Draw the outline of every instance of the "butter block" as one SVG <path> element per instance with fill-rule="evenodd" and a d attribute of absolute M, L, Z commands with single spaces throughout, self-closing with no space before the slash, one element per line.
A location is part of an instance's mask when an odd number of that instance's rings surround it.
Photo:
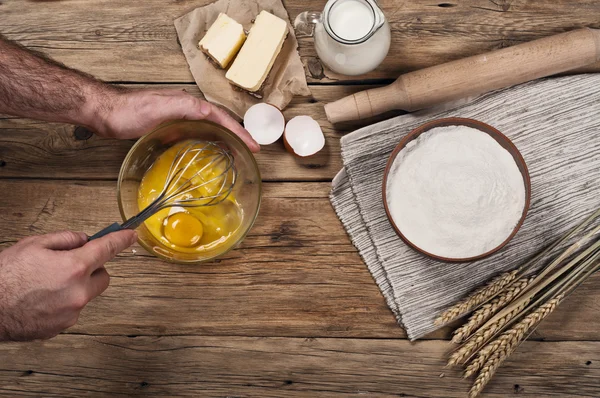
<path fill-rule="evenodd" d="M 259 90 L 270 71 L 282 47 L 288 32 L 288 24 L 282 19 L 264 10 L 256 17 L 254 25 L 251 28 L 246 41 L 242 47 L 230 68 L 226 74 L 226 78 L 233 84 L 251 92 L 255 92 Z"/>
<path fill-rule="evenodd" d="M 220 67 L 224 69 L 228 66 L 235 56 L 246 39 L 246 35 L 244 31 L 243 26 L 225 14 L 221 12 L 199 43 L 200 49 L 218 63 Z"/>

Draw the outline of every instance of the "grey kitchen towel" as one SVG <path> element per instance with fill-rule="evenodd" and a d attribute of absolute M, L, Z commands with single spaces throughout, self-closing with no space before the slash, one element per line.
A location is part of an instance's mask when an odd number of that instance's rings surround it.
<path fill-rule="evenodd" d="M 589 213 L 600 206 L 600 74 L 544 79 L 485 95 L 462 107 L 448 111 L 407 114 L 356 131 L 342 138 L 343 168 L 334 180 L 330 198 L 336 212 L 399 322 L 406 330 L 411 341 L 436 329 L 432 322 L 439 313 L 494 275 L 514 268 L 579 222 Z M 524 224 L 508 245 L 491 257 L 468 263 L 443 263 L 419 254 L 407 246 L 398 238 L 387 219 L 382 202 L 382 183 L 384 168 L 391 152 L 403 136 L 421 124 L 441 117 L 463 117 L 476 119 L 494 126 L 510 138 L 521 152 L 526 162 L 531 176 L 532 188 L 531 206 Z"/>

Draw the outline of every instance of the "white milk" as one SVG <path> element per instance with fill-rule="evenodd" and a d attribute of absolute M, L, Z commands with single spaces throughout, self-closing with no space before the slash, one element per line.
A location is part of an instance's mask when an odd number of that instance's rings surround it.
<path fill-rule="evenodd" d="M 374 16 L 370 7 L 366 4 L 359 0 L 348 0 L 336 2 L 329 12 L 329 24 L 334 33 L 340 37 L 347 40 L 357 40 L 363 38 L 370 32 L 374 25 Z"/>
<path fill-rule="evenodd" d="M 373 0 L 329 0 L 327 4 L 330 8 L 324 14 L 322 19 L 315 26 L 314 34 L 316 51 L 323 64 L 335 72 L 347 75 L 358 75 L 369 72 L 378 66 L 388 53 L 391 39 L 390 28 L 382 12 Z M 334 33 L 329 35 L 328 30 Z M 346 44 L 342 41 L 350 41 Z"/>

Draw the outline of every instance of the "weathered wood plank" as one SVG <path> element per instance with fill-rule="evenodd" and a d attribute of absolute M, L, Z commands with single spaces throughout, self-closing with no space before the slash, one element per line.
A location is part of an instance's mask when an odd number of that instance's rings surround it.
<path fill-rule="evenodd" d="M 139 2 L 89 1 L 79 0 L 44 2 L 25 2 L 18 0 L 4 0 L 0 6 L 2 17 L 1 33 L 28 46 L 47 53 L 70 66 L 78 68 L 110 81 L 153 82 L 193 82 L 192 78 L 178 43 L 172 21 L 179 16 L 211 1 L 207 0 L 165 2 L 158 0 Z M 379 69 L 360 78 L 396 78 L 400 73 L 421 68 L 583 26 L 600 27 L 596 16 L 600 13 L 600 3 L 592 0 L 564 1 L 499 1 L 477 0 L 435 2 L 427 0 L 406 1 L 382 0 L 381 4 L 392 28 L 392 45 L 389 55 Z M 309 81 L 327 81 L 356 80 L 356 78 L 340 76 L 324 69 L 317 58 L 311 38 L 299 39 L 299 52 L 303 60 Z M 283 1 L 292 20 L 303 10 L 322 10 L 323 0 L 295 1 Z M 593 70 L 600 71 L 600 65 L 596 65 Z"/>
<path fill-rule="evenodd" d="M 182 266 L 165 263 L 147 255 L 138 246 L 124 253 L 107 266 L 112 276 L 111 286 L 104 295 L 91 303 L 83 313 L 79 324 L 70 331 L 75 333 L 161 335 L 183 334 L 269 336 L 405 338 L 405 334 L 398 325 L 366 268 L 351 244 L 328 201 L 329 183 L 267 183 L 265 187 L 264 200 L 257 223 L 241 247 L 215 263 L 195 266 Z M 71 228 L 91 233 L 119 219 L 114 182 L 49 181 L 45 180 L 0 180 L 2 225 L 0 240 L 2 248 L 27 235 Z M 600 320 L 597 316 L 600 300 L 600 274 L 581 287 L 536 332 L 534 338 L 552 340 L 600 340 Z M 448 330 L 441 330 L 429 338 L 448 338 Z"/>
<path fill-rule="evenodd" d="M 471 383 L 460 378 L 458 371 L 444 368 L 444 358 L 450 347 L 445 341 L 430 341 L 414 344 L 395 340 L 258 338 L 184 336 L 151 338 L 63 336 L 41 343 L 0 345 L 0 355 L 3 359 L 0 374 L 0 394 L 11 396 L 50 396 L 71 397 L 92 396 L 195 396 L 321 397 L 465 397 Z M 529 397 L 597 397 L 600 393 L 600 342 L 526 342 L 505 362 L 487 388 L 483 397 L 505 397 L 515 395 Z"/>
<path fill-rule="evenodd" d="M 84 311 L 81 321 L 72 331 L 86 333 L 131 334 L 216 334 L 321 336 L 366 335 L 404 337 L 371 277 L 344 232 L 327 200 L 329 183 L 317 184 L 267 184 L 258 221 L 240 249 L 233 251 L 217 263 L 195 266 L 183 266 L 164 263 L 144 253 L 140 247 L 129 250 L 108 266 L 112 280 L 110 289 Z M 0 240 L 5 246 L 26 235 L 70 228 L 91 233 L 119 219 L 114 182 L 26 181 L 0 180 L 2 227 Z M 27 203 L 21 208 L 14 208 L 17 203 Z"/>
<path fill-rule="evenodd" d="M 0 160 L 4 161 L 4 166 L 0 168 L 0 177 L 18 177 L 94 179 L 116 179 L 123 159 L 134 142 L 100 138 L 95 136 L 82 140 L 77 138 L 74 133 L 75 126 L 39 122 L 21 118 L 0 117 Z M 316 155 L 308 158 L 299 158 L 288 153 L 281 142 L 264 147 L 256 157 L 264 180 L 271 181 L 292 180 L 319 181 L 331 179 L 341 168 L 341 158 L 339 140 L 343 134 L 358 128 L 361 124 L 351 123 L 334 128 L 326 119 L 323 104 L 335 98 L 352 93 L 369 86 L 312 86 L 313 97 L 297 97 L 284 112 L 287 120 L 298 115 L 310 115 L 320 123 L 326 136 L 326 147 Z M 196 96 L 201 96 L 196 85 L 187 85 L 152 85 L 153 88 L 168 88 L 185 90 Z M 149 87 L 141 84 L 133 87 Z"/>

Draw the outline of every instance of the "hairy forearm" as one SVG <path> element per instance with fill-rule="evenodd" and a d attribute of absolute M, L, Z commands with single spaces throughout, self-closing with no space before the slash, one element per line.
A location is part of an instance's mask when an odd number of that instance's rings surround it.
<path fill-rule="evenodd" d="M 82 125 L 95 129 L 97 124 L 102 121 L 102 115 L 112 104 L 112 98 L 117 91 L 115 87 L 106 84 L 84 73 L 68 68 L 61 64 L 48 58 L 44 55 L 24 48 L 17 44 L 6 40 L 0 34 L 0 113 L 32 118 L 46 121 L 63 122 Z"/>

